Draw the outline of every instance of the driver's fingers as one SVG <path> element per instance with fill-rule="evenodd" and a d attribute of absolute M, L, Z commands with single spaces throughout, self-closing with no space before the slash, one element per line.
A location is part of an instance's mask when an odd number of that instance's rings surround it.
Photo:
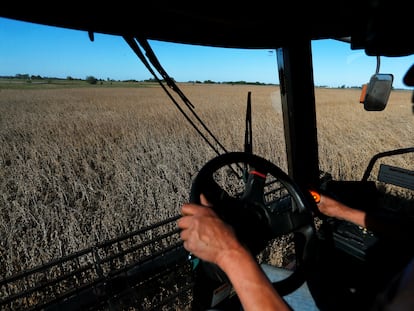
<path fill-rule="evenodd" d="M 190 217 L 186 216 L 184 216 L 182 217 L 177 220 L 177 224 L 178 228 L 183 229 L 181 230 L 188 228 L 190 225 L 191 221 Z"/>
<path fill-rule="evenodd" d="M 193 204 L 189 203 L 186 203 L 182 205 L 181 210 L 181 214 L 184 216 L 190 216 L 195 214 L 197 209 L 197 206 Z"/>
<path fill-rule="evenodd" d="M 212 209 L 207 206 L 203 206 L 196 204 L 190 203 L 186 203 L 182 205 L 181 212 L 183 216 L 205 215 L 211 215 L 211 216 L 215 215 L 215 214 Z"/>

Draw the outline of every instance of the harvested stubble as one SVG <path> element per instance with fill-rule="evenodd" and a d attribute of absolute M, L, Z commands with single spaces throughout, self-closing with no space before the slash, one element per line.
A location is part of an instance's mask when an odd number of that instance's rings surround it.
<path fill-rule="evenodd" d="M 101 88 L 76 89 L 1 90 L 0 105 L 0 237 L 0 274 L 6 276 L 49 261 L 108 239 L 177 214 L 182 203 L 187 200 L 192 179 L 204 163 L 216 155 L 176 109 L 161 88 Z M 371 156 L 377 152 L 413 145 L 410 92 L 396 91 L 391 95 L 390 114 L 386 112 L 365 113 L 358 103 L 359 91 L 348 89 L 316 89 L 321 169 L 331 173 L 335 179 L 360 179 Z M 247 92 L 252 91 L 253 131 L 253 151 L 287 170 L 281 111 L 277 86 L 223 85 L 190 85 L 182 84 L 181 88 L 194 105 L 197 113 L 228 151 L 243 150 Z M 413 160 L 404 156 L 402 162 Z"/>

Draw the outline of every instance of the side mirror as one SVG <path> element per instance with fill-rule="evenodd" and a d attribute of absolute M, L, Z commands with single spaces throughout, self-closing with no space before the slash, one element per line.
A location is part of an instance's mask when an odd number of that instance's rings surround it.
<path fill-rule="evenodd" d="M 385 74 L 375 73 L 371 78 L 368 84 L 363 86 L 360 102 L 364 104 L 364 109 L 368 111 L 380 111 L 384 110 L 387 104 L 392 88 L 393 78 L 393 74 Z"/>

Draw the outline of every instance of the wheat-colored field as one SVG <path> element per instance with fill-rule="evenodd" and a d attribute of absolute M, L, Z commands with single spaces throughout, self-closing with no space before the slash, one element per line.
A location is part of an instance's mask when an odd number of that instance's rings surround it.
<path fill-rule="evenodd" d="M 118 88 L 14 89 L 0 89 L 0 274 L 6 276 L 119 235 L 177 214 L 182 203 L 188 199 L 191 181 L 203 164 L 216 155 L 212 148 L 201 138 L 160 87 Z M 321 170 L 331 173 L 334 178 L 344 180 L 360 179 L 371 157 L 376 153 L 396 148 L 414 146 L 414 125 L 409 91 L 392 91 L 389 106 L 382 112 L 365 112 L 359 102 L 359 89 L 316 89 L 318 135 Z M 194 110 L 228 151 L 243 151 L 247 93 L 252 93 L 253 152 L 267 158 L 286 171 L 286 160 L 279 92 L 278 86 L 182 84 L 181 89 L 195 106 Z M 414 163 L 412 155 L 398 157 L 397 165 Z"/>

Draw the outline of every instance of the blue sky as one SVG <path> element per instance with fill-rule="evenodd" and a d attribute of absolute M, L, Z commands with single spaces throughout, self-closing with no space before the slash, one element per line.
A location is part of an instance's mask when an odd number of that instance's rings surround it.
<path fill-rule="evenodd" d="M 125 80 L 129 79 L 142 80 L 153 78 L 127 44 L 121 37 L 99 34 L 95 34 L 95 40 L 91 43 L 86 32 L 39 25 L 0 18 L 0 76 L 21 74 L 38 75 L 45 77 L 56 77 L 65 78 L 69 76 L 84 79 L 88 76 L 105 79 Z M 213 80 L 217 82 L 236 81 L 278 83 L 277 61 L 275 52 L 270 50 L 245 50 L 203 47 L 150 41 L 150 44 L 165 70 L 178 82 Z M 344 86 L 359 86 L 367 82 L 376 69 L 376 58 L 367 56 L 363 50 L 351 50 L 348 44 L 332 40 L 319 40 L 312 44 L 314 74 L 315 85 L 333 87 Z M 402 81 L 404 74 L 414 62 L 414 54 L 403 58 L 381 57 L 380 72 L 394 74 L 394 88 L 406 88 Z"/>

